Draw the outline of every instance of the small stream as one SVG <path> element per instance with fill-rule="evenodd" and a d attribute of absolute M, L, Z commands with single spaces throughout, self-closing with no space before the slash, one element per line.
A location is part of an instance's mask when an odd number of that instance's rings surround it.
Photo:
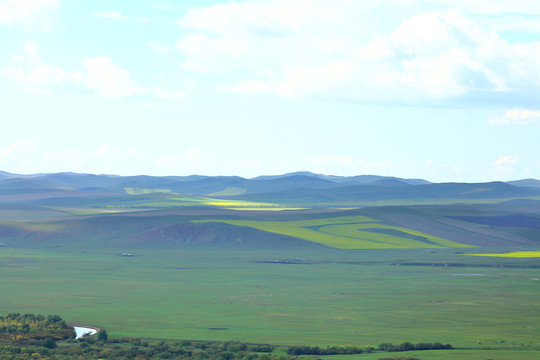
<path fill-rule="evenodd" d="M 78 326 L 74 326 L 74 329 L 76 333 L 76 339 L 82 338 L 85 334 L 93 335 L 97 333 L 97 330 L 93 328 L 82 327 Z"/>

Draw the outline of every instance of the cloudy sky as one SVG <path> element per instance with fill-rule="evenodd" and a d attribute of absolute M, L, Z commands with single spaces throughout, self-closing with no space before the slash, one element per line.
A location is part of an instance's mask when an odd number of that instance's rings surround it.
<path fill-rule="evenodd" d="M 0 0 L 0 170 L 18 173 L 73 171 L 89 173 L 171 175 L 239 175 L 245 177 L 305 170 L 334 175 L 376 174 L 441 181 L 483 181 L 540 178 L 540 8 L 536 0 L 252 0 L 241 1 L 179 0 L 134 1 L 130 0 Z"/>

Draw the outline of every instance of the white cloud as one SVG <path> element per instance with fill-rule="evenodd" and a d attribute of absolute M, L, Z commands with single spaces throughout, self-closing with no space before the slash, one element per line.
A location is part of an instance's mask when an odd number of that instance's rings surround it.
<path fill-rule="evenodd" d="M 25 54 L 19 55 L 13 55 L 11 58 L 11 65 L 4 68 L 0 68 L 0 75 L 5 76 L 15 82 L 24 92 L 36 94 L 41 94 L 50 92 L 55 89 L 59 89 L 66 86 L 81 85 L 83 78 L 83 73 L 76 71 L 67 71 L 61 68 L 51 66 L 43 63 L 40 58 L 38 48 L 36 44 L 27 40 L 24 45 Z"/>
<path fill-rule="evenodd" d="M 16 81 L 23 90 L 28 93 L 41 94 L 50 92 L 51 87 L 56 86 L 62 86 L 66 84 L 80 84 L 82 80 L 82 74 L 79 72 L 67 72 L 60 68 L 56 68 L 45 65 L 36 67 L 26 71 L 19 67 L 7 67 L 3 69 L 0 69 L 0 74 L 11 78 Z"/>
<path fill-rule="evenodd" d="M 69 71 L 43 63 L 40 57 L 38 46 L 33 42 L 26 40 L 23 47 L 24 53 L 11 56 L 10 65 L 0 69 L 0 75 L 10 79 L 24 92 L 35 94 L 44 94 L 54 92 L 64 92 L 84 90 L 88 88 L 96 92 L 101 96 L 111 98 L 126 97 L 146 92 L 148 91 L 131 79 L 129 71 L 121 68 L 107 56 L 91 58 L 83 58 L 82 62 L 86 69 L 85 73 L 78 71 Z M 164 88 L 154 87 L 150 91 L 154 98 L 177 101 L 184 99 L 186 93 L 179 91 L 174 92 Z"/>
<path fill-rule="evenodd" d="M 71 171 L 76 172 L 88 172 L 89 156 L 88 154 L 77 150 L 62 150 L 62 151 L 42 153 L 41 158 L 37 158 L 34 164 L 29 164 L 27 172 L 33 173 L 42 171 L 49 172 Z M 36 170 L 38 169 L 44 169 L 42 170 Z"/>
<path fill-rule="evenodd" d="M 60 7 L 61 0 L 0 0 L 0 26 L 10 26 L 16 24 L 21 24 L 28 29 L 45 30 L 49 28 L 55 13 Z"/>
<path fill-rule="evenodd" d="M 216 155 L 209 153 L 205 153 L 199 148 L 193 148 L 186 152 L 183 156 L 183 160 L 189 164 L 201 164 L 204 166 L 215 164 L 218 162 L 218 158 Z"/>
<path fill-rule="evenodd" d="M 19 154 L 24 154 L 28 155 L 32 150 L 35 146 L 35 142 L 31 140 L 17 140 L 17 141 L 3 148 L 0 148 L 0 158 L 4 157 L 13 156 Z"/>
<path fill-rule="evenodd" d="M 107 56 L 91 58 L 82 58 L 87 71 L 86 76 L 86 85 L 102 96 L 111 98 L 131 96 L 146 91 L 145 89 L 132 80 L 131 80 L 129 71 L 120 68 L 113 62 L 111 58 Z"/>
<path fill-rule="evenodd" d="M 514 165 L 518 162 L 519 158 L 520 157 L 514 157 L 510 156 L 506 155 L 508 156 L 502 156 L 497 159 L 494 164 L 497 166 L 510 166 Z"/>
<path fill-rule="evenodd" d="M 69 149 L 58 151 L 50 151 L 40 150 L 40 156 L 35 156 L 34 163 L 29 167 L 31 172 L 35 172 L 37 168 L 47 172 L 67 171 L 65 170 L 80 172 L 120 174 L 127 174 L 134 168 L 133 164 L 137 164 L 149 161 L 146 159 L 141 159 L 136 148 L 116 148 L 112 146 L 102 146 L 94 151 L 85 151 Z"/>
<path fill-rule="evenodd" d="M 494 177 L 503 178 L 507 178 L 512 175 L 516 173 L 516 167 L 520 158 L 507 155 L 498 158 L 493 164 L 494 170 L 493 169 Z"/>
<path fill-rule="evenodd" d="M 490 121 L 490 124 L 495 125 L 506 125 L 515 124 L 519 125 L 530 124 L 537 122 L 540 118 L 540 111 L 536 110 L 513 109 L 507 111 L 501 116 L 495 118 Z"/>
<path fill-rule="evenodd" d="M 318 95 L 360 100 L 425 104 L 464 100 L 477 103 L 535 103 L 540 89 L 540 76 L 536 69 L 540 68 L 540 41 L 513 45 L 497 35 L 481 15 L 498 13 L 512 9 L 526 13 L 533 8 L 532 1 L 522 6 L 509 4 L 498 6 L 483 0 L 474 6 L 465 1 L 381 1 L 369 3 L 347 0 L 319 0 L 303 1 L 267 0 L 254 2 L 235 2 L 189 10 L 178 22 L 184 33 L 176 43 L 176 50 L 185 57 L 181 65 L 185 70 L 203 73 L 228 73 L 239 77 L 231 84 L 216 84 L 220 89 L 251 94 L 259 92 L 270 92 L 282 96 L 303 96 Z"/>
<path fill-rule="evenodd" d="M 18 140 L 3 148 L 0 148 L 0 161 L 4 170 L 5 170 L 17 173 L 28 173 L 33 171 L 32 168 L 34 160 L 38 153 L 35 142 L 31 140 Z"/>

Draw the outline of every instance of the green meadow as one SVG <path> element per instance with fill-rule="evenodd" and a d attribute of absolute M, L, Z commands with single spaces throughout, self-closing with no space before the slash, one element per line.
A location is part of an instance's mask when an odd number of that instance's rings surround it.
<path fill-rule="evenodd" d="M 323 359 L 334 360 L 354 360 L 358 359 L 367 360 L 394 359 L 398 360 L 405 359 L 436 360 L 535 360 L 539 359 L 538 350 L 522 349 L 506 349 L 486 350 L 482 349 L 468 350 L 456 349 L 458 350 L 434 350 L 412 351 L 393 353 L 377 353 L 357 355 L 324 356 Z"/>
<path fill-rule="evenodd" d="M 526 267 L 535 265 L 534 259 L 504 259 L 471 257 L 455 254 L 453 249 L 343 250 L 336 249 L 273 251 L 234 251 L 227 249 L 106 249 L 89 243 L 76 250 L 63 250 L 44 247 L 32 249 L 0 248 L 1 290 L 0 314 L 9 312 L 59 314 L 67 321 L 105 327 L 111 336 L 200 340 L 238 340 L 246 342 L 288 345 L 375 345 L 385 342 L 441 342 L 468 349 L 513 349 L 517 346 L 538 349 L 540 334 L 540 317 L 538 269 Z M 459 261 L 460 267 L 437 266 Z M 125 251 L 132 252 L 133 257 L 117 256 Z"/>

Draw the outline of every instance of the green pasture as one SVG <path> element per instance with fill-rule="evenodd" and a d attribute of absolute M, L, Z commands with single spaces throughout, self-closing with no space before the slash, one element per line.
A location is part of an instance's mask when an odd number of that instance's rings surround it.
<path fill-rule="evenodd" d="M 234 225 L 251 227 L 261 230 L 295 237 L 315 242 L 338 249 L 390 249 L 460 247 L 471 247 L 470 245 L 462 244 L 411 229 L 383 224 L 378 220 L 364 216 L 345 216 L 329 218 L 295 221 L 270 221 L 248 220 L 196 220 L 196 222 L 214 221 L 223 222 Z"/>
<path fill-rule="evenodd" d="M 486 346 L 508 350 L 513 342 L 535 347 L 540 341 L 540 304 L 537 300 L 540 287 L 536 268 L 504 268 L 495 266 L 501 261 L 519 266 L 533 264 L 531 259 L 506 259 L 465 257 L 448 249 L 372 250 L 326 250 L 256 251 L 155 249 L 151 250 L 116 249 L 82 243 L 78 250 L 35 248 L 0 247 L 0 312 L 58 314 L 70 322 L 102 326 L 113 336 L 201 340 L 238 340 L 246 342 L 291 345 L 376 345 L 383 342 L 442 342 L 465 348 L 479 348 Z M 463 262 L 462 267 L 414 266 L 396 266 L 392 263 L 436 263 Z M 283 259 L 299 259 L 297 263 L 282 263 Z M 134 257 L 116 256 L 129 251 Z"/>
<path fill-rule="evenodd" d="M 529 348 L 521 349 L 500 349 L 486 350 L 481 348 L 477 349 L 463 350 L 459 349 L 451 350 L 435 350 L 415 351 L 382 353 L 378 352 L 369 354 L 355 355 L 323 356 L 322 359 L 333 360 L 377 360 L 383 358 L 415 357 L 421 360 L 535 360 L 540 359 L 540 350 L 537 346 L 533 351 Z"/>

